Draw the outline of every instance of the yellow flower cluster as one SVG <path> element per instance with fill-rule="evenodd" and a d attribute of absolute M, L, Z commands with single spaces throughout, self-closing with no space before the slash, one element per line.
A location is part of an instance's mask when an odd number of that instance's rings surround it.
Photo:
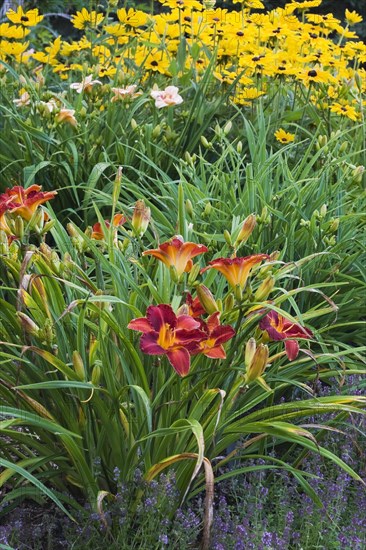
<path fill-rule="evenodd" d="M 331 112 L 356 120 L 360 119 L 361 96 L 366 90 L 366 72 L 363 67 L 366 60 L 366 46 L 349 27 L 363 20 L 359 14 L 346 10 L 344 24 L 331 14 L 323 15 L 314 14 L 308 11 L 320 5 L 322 0 L 291 1 L 286 6 L 263 13 L 263 3 L 255 0 L 237 0 L 239 11 L 209 7 L 215 3 L 195 0 L 159 0 L 166 7 L 164 13 L 152 16 L 136 9 L 118 9 L 114 17 L 84 8 L 72 17 L 73 26 L 85 33 L 79 40 L 70 42 L 57 38 L 43 51 L 32 51 L 26 38 L 30 26 L 34 26 L 42 19 L 37 10 L 8 12 L 7 17 L 14 25 L 3 23 L 0 27 L 0 59 L 7 62 L 47 64 L 60 79 L 67 79 L 70 72 L 75 79 L 75 73 L 85 73 L 85 62 L 89 63 L 87 71 L 100 78 L 124 74 L 124 84 L 136 81 L 136 74 L 140 75 L 142 81 L 152 74 L 160 74 L 168 77 L 188 75 L 198 81 L 214 61 L 214 74 L 220 86 L 231 87 L 231 100 L 240 105 L 250 105 L 258 98 L 268 93 L 269 84 L 298 83 L 301 88 L 309 89 L 308 98 L 319 108 L 329 108 Z M 181 51 L 185 47 L 183 67 Z"/>

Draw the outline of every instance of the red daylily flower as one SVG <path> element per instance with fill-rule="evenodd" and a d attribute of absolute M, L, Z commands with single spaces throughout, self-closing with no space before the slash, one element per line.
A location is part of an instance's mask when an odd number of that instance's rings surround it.
<path fill-rule="evenodd" d="M 91 238 L 98 240 L 103 240 L 105 237 L 102 226 L 100 222 L 97 222 L 97 223 L 93 225 L 92 231 Z M 126 218 L 121 214 L 119 213 L 114 216 L 113 221 L 113 226 L 117 228 L 117 227 L 121 226 L 126 222 Z M 110 226 L 110 222 L 109 220 L 105 220 L 105 224 L 108 229 Z"/>
<path fill-rule="evenodd" d="M 194 318 L 199 318 L 200 316 L 205 314 L 206 312 L 201 303 L 198 297 L 198 296 L 193 299 L 192 295 L 188 292 L 187 291 L 186 304 L 189 315 L 193 317 Z"/>
<path fill-rule="evenodd" d="M 235 334 L 235 330 L 229 325 L 221 325 L 219 320 L 220 312 L 216 312 L 208 317 L 207 322 L 201 321 L 201 328 L 206 334 L 206 339 L 200 341 L 195 343 L 193 348 L 190 354 L 195 355 L 201 353 L 206 356 L 211 358 L 222 359 L 227 358 L 222 344 L 232 338 Z"/>
<path fill-rule="evenodd" d="M 147 308 L 146 317 L 134 319 L 128 324 L 128 328 L 139 331 L 143 333 L 140 340 L 140 347 L 142 352 L 151 355 L 166 355 L 169 361 L 175 370 L 180 376 L 184 376 L 188 374 L 190 367 L 190 350 L 195 343 L 206 338 L 206 333 L 200 330 L 201 324 L 189 315 L 176 315 L 170 305 L 166 304 L 162 304 L 155 306 L 150 306 Z"/>
<path fill-rule="evenodd" d="M 313 333 L 308 329 L 303 327 L 298 323 L 294 323 L 273 310 L 272 310 L 260 321 L 259 325 L 260 329 L 266 331 L 269 337 L 275 341 L 285 340 L 285 347 L 287 356 L 290 361 L 294 360 L 297 356 L 300 348 L 296 339 L 288 340 L 288 338 L 299 338 L 308 339 L 313 337 Z"/>
<path fill-rule="evenodd" d="M 237 285 L 242 289 L 244 288 L 251 271 L 253 267 L 269 257 L 267 254 L 257 254 L 245 257 L 225 258 L 218 258 L 210 262 L 209 265 L 201 270 L 202 273 L 209 269 L 215 269 L 222 273 L 232 287 L 236 287 Z"/>
<path fill-rule="evenodd" d="M 41 190 L 41 186 L 35 184 L 26 189 L 20 186 L 16 186 L 11 189 L 7 189 L 4 193 L 0 195 L 0 209 L 6 207 L 5 210 L 12 214 L 18 215 L 26 221 L 29 221 L 32 217 L 38 206 L 53 198 L 57 193 L 56 191 L 42 192 Z"/>
<path fill-rule="evenodd" d="M 185 272 L 189 272 L 193 265 L 192 258 L 208 251 L 207 247 L 203 245 L 190 242 L 184 242 L 182 236 L 175 236 L 170 240 L 160 245 L 158 249 L 148 250 L 142 253 L 143 256 L 152 255 L 169 267 L 174 266 L 177 272 L 178 278 Z"/>

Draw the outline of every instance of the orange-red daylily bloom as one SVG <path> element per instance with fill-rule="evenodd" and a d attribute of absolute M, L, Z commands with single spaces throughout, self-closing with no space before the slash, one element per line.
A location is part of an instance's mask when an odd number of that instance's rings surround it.
<path fill-rule="evenodd" d="M 57 193 L 56 191 L 42 192 L 41 190 L 41 186 L 35 184 L 26 189 L 20 186 L 16 186 L 11 189 L 7 189 L 4 193 L 0 195 L 0 208 L 4 208 L 10 214 L 18 215 L 26 221 L 30 221 L 38 206 L 53 198 Z"/>
<path fill-rule="evenodd" d="M 267 254 L 257 254 L 245 257 L 225 258 L 218 258 L 210 262 L 209 265 L 201 270 L 202 273 L 211 268 L 216 270 L 222 273 L 232 287 L 236 287 L 238 285 L 242 290 L 245 286 L 248 278 L 253 267 L 269 257 Z"/>
<path fill-rule="evenodd" d="M 207 334 L 200 329 L 201 323 L 193 318 L 189 315 L 176 315 L 170 305 L 166 304 L 161 304 L 156 306 L 150 306 L 147 308 L 146 317 L 134 319 L 128 324 L 128 328 L 139 331 L 143 333 L 140 340 L 140 347 L 142 352 L 149 355 L 166 355 L 169 361 L 175 370 L 180 376 L 184 376 L 188 374 L 190 366 L 190 350 L 196 342 L 207 338 Z"/>
<path fill-rule="evenodd" d="M 93 225 L 92 230 L 91 238 L 98 240 L 103 240 L 105 237 L 102 226 L 100 222 L 98 222 Z M 126 219 L 123 214 L 119 213 L 114 216 L 113 221 L 113 226 L 117 228 L 118 227 L 123 225 L 126 221 Z M 105 224 L 108 229 L 110 226 L 110 222 L 109 220 L 105 220 Z"/>
<path fill-rule="evenodd" d="M 285 340 L 285 347 L 287 356 L 290 361 L 294 360 L 297 356 L 299 352 L 299 344 L 295 338 L 309 339 L 313 337 L 313 333 L 308 329 L 303 327 L 299 324 L 291 321 L 287 319 L 273 310 L 272 310 L 260 321 L 259 325 L 260 329 L 266 331 L 270 338 L 275 341 Z M 287 338 L 293 338 L 295 339 L 290 340 Z"/>
<path fill-rule="evenodd" d="M 179 277 L 185 272 L 189 272 L 193 265 L 192 258 L 208 251 L 207 247 L 203 245 L 190 242 L 184 242 L 182 236 L 175 236 L 170 240 L 160 245 L 158 249 L 148 250 L 143 252 L 142 255 L 151 255 L 157 258 L 169 267 L 171 266 L 175 267 L 178 277 Z"/>

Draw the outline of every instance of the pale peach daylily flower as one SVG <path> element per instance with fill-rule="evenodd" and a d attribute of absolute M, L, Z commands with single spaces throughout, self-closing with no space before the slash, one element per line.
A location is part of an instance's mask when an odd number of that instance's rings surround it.
<path fill-rule="evenodd" d="M 77 124 L 77 122 L 74 116 L 76 110 L 63 108 L 64 109 L 60 109 L 60 110 L 56 117 L 57 122 L 63 123 L 64 122 L 69 124 L 75 127 Z"/>
<path fill-rule="evenodd" d="M 17 107 L 22 107 L 30 104 L 30 96 L 28 92 L 24 91 L 21 95 L 19 99 L 14 99 L 13 102 Z"/>
<path fill-rule="evenodd" d="M 155 105 L 158 109 L 169 106 L 181 104 L 183 102 L 183 98 L 178 94 L 178 88 L 174 86 L 169 86 L 164 90 L 152 90 L 150 94 L 153 99 L 155 99 Z"/>
<path fill-rule="evenodd" d="M 138 85 L 130 85 L 125 88 L 119 88 L 113 87 L 112 90 L 115 95 L 112 97 L 111 101 L 113 102 L 129 98 L 135 98 L 141 95 L 143 93 L 141 92 L 136 92 L 137 86 Z"/>
<path fill-rule="evenodd" d="M 80 94 L 84 91 L 87 93 L 89 93 L 94 85 L 97 84 L 102 84 L 102 82 L 98 80 L 93 80 L 93 75 L 90 75 L 86 77 L 80 82 L 70 84 L 70 88 L 76 90 L 76 92 Z"/>

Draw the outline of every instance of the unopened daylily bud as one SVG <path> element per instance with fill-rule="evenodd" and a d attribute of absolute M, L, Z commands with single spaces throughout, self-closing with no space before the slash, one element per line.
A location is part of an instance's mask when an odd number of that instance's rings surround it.
<path fill-rule="evenodd" d="M 189 200 L 191 199 L 187 199 L 185 203 L 186 214 L 187 213 L 192 219 L 193 215 L 193 206 L 191 201 Z"/>
<path fill-rule="evenodd" d="M 154 138 L 154 139 L 159 137 L 161 133 L 161 129 L 162 129 L 160 124 L 159 124 L 155 126 L 152 131 L 152 138 Z"/>
<path fill-rule="evenodd" d="M 210 315 L 214 313 L 219 310 L 218 306 L 211 292 L 205 285 L 201 284 L 196 287 L 197 295 L 201 304 L 207 313 Z"/>
<path fill-rule="evenodd" d="M 43 328 L 41 331 L 40 337 L 50 346 L 53 342 L 55 338 L 54 328 L 53 327 L 53 323 L 50 319 L 46 319 L 44 323 Z"/>
<path fill-rule="evenodd" d="M 224 302 L 223 306 L 225 313 L 231 312 L 234 307 L 235 303 L 234 297 L 232 293 L 229 293 L 225 299 Z"/>
<path fill-rule="evenodd" d="M 8 255 L 9 251 L 9 246 L 8 237 L 4 230 L 0 230 L 0 255 Z"/>
<path fill-rule="evenodd" d="M 72 360 L 75 372 L 79 380 L 81 381 L 85 380 L 85 369 L 84 364 L 82 358 L 80 354 L 76 349 L 73 353 Z"/>
<path fill-rule="evenodd" d="M 234 288 L 234 295 L 237 302 L 241 303 L 243 299 L 242 289 L 240 285 L 238 283 Z"/>
<path fill-rule="evenodd" d="M 209 217 L 211 213 L 212 209 L 212 204 L 209 202 L 207 202 L 203 213 L 203 217 Z"/>
<path fill-rule="evenodd" d="M 101 375 L 101 368 L 99 364 L 100 363 L 96 363 L 93 369 L 91 377 L 91 381 L 93 385 L 98 386 L 100 381 Z"/>
<path fill-rule="evenodd" d="M 323 219 L 326 216 L 327 212 L 327 204 L 323 204 L 320 209 L 320 215 Z"/>
<path fill-rule="evenodd" d="M 321 149 L 327 145 L 328 139 L 326 135 L 319 135 L 317 141 Z"/>
<path fill-rule="evenodd" d="M 244 221 L 241 229 L 236 239 L 235 243 L 235 247 L 246 242 L 252 233 L 256 225 L 256 218 L 255 214 L 250 214 Z"/>
<path fill-rule="evenodd" d="M 352 178 L 354 182 L 360 184 L 362 181 L 365 170 L 365 167 L 361 165 L 358 165 L 352 172 Z"/>
<path fill-rule="evenodd" d="M 138 124 L 134 118 L 132 118 L 130 123 L 131 125 L 131 127 L 134 131 L 138 126 Z"/>
<path fill-rule="evenodd" d="M 170 264 L 169 269 L 171 278 L 174 283 L 178 283 L 180 278 L 179 277 L 176 269 L 175 266 L 171 265 Z"/>
<path fill-rule="evenodd" d="M 113 188 L 112 201 L 114 207 L 117 203 L 120 194 L 122 177 L 122 167 L 120 166 L 119 165 L 116 175 Z"/>
<path fill-rule="evenodd" d="M 193 285 L 195 282 L 198 276 L 200 271 L 200 267 L 198 263 L 194 264 L 189 273 L 188 279 L 188 283 L 189 285 Z"/>
<path fill-rule="evenodd" d="M 354 75 L 356 85 L 360 93 L 361 91 L 362 93 L 362 80 L 360 74 L 357 72 L 355 72 Z"/>
<path fill-rule="evenodd" d="M 273 265 L 266 265 L 260 269 L 258 273 L 258 278 L 262 278 L 266 277 L 268 273 L 272 271 L 273 267 Z M 280 251 L 275 251 L 271 253 L 269 257 L 268 262 L 274 262 L 278 259 L 280 255 Z"/>
<path fill-rule="evenodd" d="M 224 233 L 223 234 L 226 242 L 231 248 L 232 244 L 232 241 L 231 236 L 228 230 L 224 230 Z"/>
<path fill-rule="evenodd" d="M 40 233 L 40 235 L 44 235 L 53 228 L 57 220 L 53 219 L 51 220 L 49 220 L 43 227 Z"/>
<path fill-rule="evenodd" d="M 217 137 L 221 137 L 222 133 L 222 130 L 219 124 L 217 123 L 214 128 L 214 131 Z"/>
<path fill-rule="evenodd" d="M 270 293 L 273 289 L 274 287 L 275 281 L 274 277 L 270 275 L 261 283 L 256 292 L 254 296 L 254 299 L 256 302 L 260 302 L 267 299 Z"/>
<path fill-rule="evenodd" d="M 45 218 L 45 214 L 42 208 L 37 208 L 37 209 L 34 213 L 29 222 L 29 226 L 33 229 L 38 233 L 42 231 Z"/>
<path fill-rule="evenodd" d="M 19 216 L 17 216 L 14 223 L 14 230 L 15 234 L 18 238 L 22 239 L 24 235 L 24 223 L 23 219 Z"/>
<path fill-rule="evenodd" d="M 251 337 L 248 341 L 245 348 L 245 354 L 244 359 L 245 365 L 247 369 L 251 364 L 255 354 L 257 347 L 255 338 Z"/>
<path fill-rule="evenodd" d="M 77 232 L 75 227 L 72 223 L 68 223 L 66 226 L 66 228 L 68 232 L 71 237 L 78 238 L 79 236 L 78 232 Z"/>
<path fill-rule="evenodd" d="M 132 218 L 131 223 L 133 230 L 134 235 L 139 237 L 143 236 L 146 231 L 150 221 L 151 217 L 151 212 L 150 208 L 146 206 L 143 200 L 138 200 L 135 205 L 135 206 Z"/>
<path fill-rule="evenodd" d="M 324 239 L 325 244 L 328 246 L 334 246 L 336 243 L 336 239 L 334 235 L 330 236 L 329 238 L 325 236 Z"/>
<path fill-rule="evenodd" d="M 205 148 L 211 148 L 212 146 L 212 144 L 208 142 L 208 141 L 205 136 L 202 135 L 200 139 L 200 140 L 202 144 Z"/>
<path fill-rule="evenodd" d="M 264 372 L 267 365 L 269 355 L 269 351 L 268 346 L 260 343 L 256 349 L 251 362 L 246 368 L 245 383 L 249 383 L 261 377 Z"/>
<path fill-rule="evenodd" d="M 340 145 L 339 149 L 339 153 L 343 153 L 346 152 L 349 146 L 349 142 L 347 141 L 345 141 Z"/>
<path fill-rule="evenodd" d="M 43 304 L 47 305 L 48 301 L 47 293 L 46 292 L 45 287 L 41 278 L 37 276 L 33 278 L 31 282 L 32 288 L 34 287 L 38 293 L 43 303 Z"/>
<path fill-rule="evenodd" d="M 236 149 L 239 154 L 242 153 L 243 148 L 243 144 L 242 141 L 239 141 L 237 144 Z"/>
<path fill-rule="evenodd" d="M 224 127 L 223 130 L 224 134 L 226 135 L 231 131 L 232 127 L 232 122 L 230 121 L 228 121 Z"/>
<path fill-rule="evenodd" d="M 22 312 L 18 311 L 16 314 L 21 324 L 24 331 L 28 334 L 32 336 L 39 336 L 40 329 L 38 325 L 27 315 Z"/>
<path fill-rule="evenodd" d="M 338 218 L 334 218 L 336 219 L 332 219 L 329 228 L 329 232 L 331 233 L 335 233 L 338 229 L 340 223 L 340 219 Z"/>

